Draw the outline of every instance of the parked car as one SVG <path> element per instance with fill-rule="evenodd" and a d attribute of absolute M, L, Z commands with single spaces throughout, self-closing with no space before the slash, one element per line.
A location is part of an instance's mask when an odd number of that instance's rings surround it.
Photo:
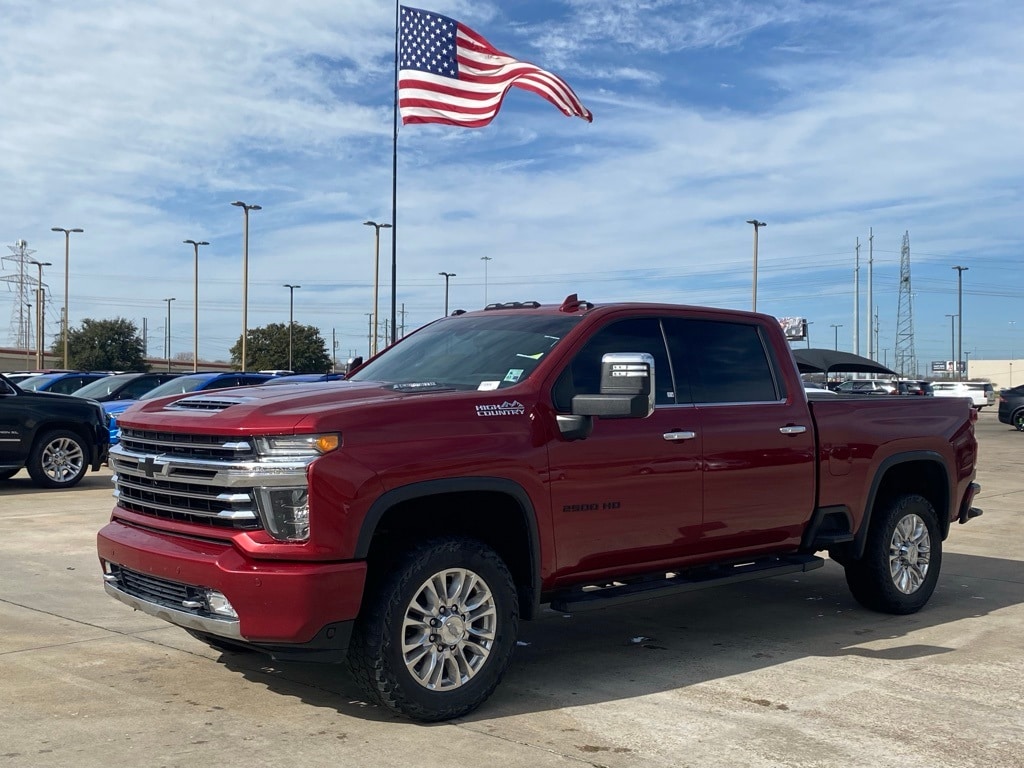
<path fill-rule="evenodd" d="M 835 396 L 837 393 L 820 384 L 814 382 L 804 381 L 803 385 L 808 396 L 811 397 L 823 395 L 826 396 Z"/>
<path fill-rule="evenodd" d="M 1013 388 L 1001 390 L 999 394 L 999 402 L 998 417 L 1000 422 L 1012 425 L 1019 431 L 1024 432 L 1024 384 Z"/>
<path fill-rule="evenodd" d="M 44 488 L 69 488 L 80 482 L 90 468 L 97 471 L 107 456 L 108 436 L 105 417 L 98 403 L 61 394 L 23 390 L 0 376 L 0 481 L 6 481 L 18 473 L 21 468 L 26 468 L 34 484 Z"/>
<path fill-rule="evenodd" d="M 165 372 L 149 373 L 140 373 L 136 372 L 110 375 L 96 380 L 74 391 L 72 395 L 102 402 L 122 400 L 136 400 L 157 386 L 182 375 L 178 373 Z"/>
<path fill-rule="evenodd" d="M 896 388 L 892 379 L 850 379 L 839 384 L 834 390 L 841 394 L 893 394 Z"/>
<path fill-rule="evenodd" d="M 934 394 L 931 382 L 923 380 L 911 380 L 898 380 L 893 382 L 895 389 L 891 394 L 925 396 L 933 396 Z"/>
<path fill-rule="evenodd" d="M 231 372 L 201 372 L 182 375 L 161 384 L 135 400 L 119 400 L 102 403 L 103 408 L 109 417 L 110 443 L 115 444 L 119 441 L 120 429 L 117 423 L 117 415 L 139 401 L 206 390 L 261 384 L 275 378 L 270 374 Z"/>
<path fill-rule="evenodd" d="M 47 370 L 16 371 L 4 372 L 3 375 L 10 383 L 19 384 L 27 379 L 45 374 L 60 373 L 67 373 L 72 372 L 62 369 L 45 369 Z"/>
<path fill-rule="evenodd" d="M 993 385 L 987 382 L 933 382 L 932 387 L 936 396 L 945 397 L 963 397 L 970 398 L 974 406 L 979 409 L 996 404 L 996 396 Z"/>
<path fill-rule="evenodd" d="M 76 371 L 45 374 L 25 378 L 16 383 L 20 388 L 27 391 L 50 392 L 60 394 L 71 394 L 87 384 L 110 375 L 110 372 L 85 372 Z"/>

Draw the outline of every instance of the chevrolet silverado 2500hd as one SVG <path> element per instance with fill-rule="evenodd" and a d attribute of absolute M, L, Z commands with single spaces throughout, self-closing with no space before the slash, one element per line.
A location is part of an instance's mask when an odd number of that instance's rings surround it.
<path fill-rule="evenodd" d="M 935 588 L 949 526 L 976 516 L 974 412 L 966 399 L 842 397 L 808 401 L 779 321 L 763 314 L 676 305 L 624 304 L 597 306 L 570 295 L 562 304 L 507 303 L 445 317 L 412 333 L 336 382 L 203 393 L 139 403 L 121 417 L 122 442 L 111 450 L 116 502 L 110 521 L 97 536 L 107 593 L 128 605 L 172 622 L 217 648 L 258 650 L 280 659 L 347 661 L 368 698 L 425 722 L 457 717 L 479 706 L 497 686 L 515 648 L 518 621 L 533 618 L 544 603 L 567 613 L 740 580 L 815 569 L 824 550 L 844 567 L 852 595 L 867 608 L 899 614 L 922 609 Z"/>

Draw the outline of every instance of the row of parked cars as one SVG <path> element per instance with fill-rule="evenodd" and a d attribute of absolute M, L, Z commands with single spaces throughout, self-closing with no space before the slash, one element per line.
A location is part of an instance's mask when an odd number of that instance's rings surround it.
<path fill-rule="evenodd" d="M 965 382 L 943 381 L 930 382 L 925 380 L 868 378 L 870 379 L 851 379 L 834 385 L 830 388 L 839 393 L 852 394 L 883 394 L 952 397 L 961 397 L 971 399 L 975 407 L 980 409 L 994 405 L 997 398 L 993 385 L 987 382 Z"/>
<path fill-rule="evenodd" d="M 48 371 L 44 372 L 17 372 L 0 376 L 0 482 L 13 477 L 22 467 L 26 468 L 35 484 L 43 487 L 66 488 L 77 484 L 90 468 L 97 469 L 105 461 L 107 448 L 119 440 L 118 415 L 138 401 L 199 391 L 262 384 L 285 384 L 342 379 L 344 374 L 291 374 L 235 372 L 203 372 L 183 374 L 170 372 L 130 373 Z"/>

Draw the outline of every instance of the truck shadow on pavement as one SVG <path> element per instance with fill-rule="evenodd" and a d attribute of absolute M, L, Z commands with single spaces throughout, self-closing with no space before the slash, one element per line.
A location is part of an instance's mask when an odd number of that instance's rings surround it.
<path fill-rule="evenodd" d="M 810 658 L 862 657 L 886 665 L 907 665 L 971 647 L 971 628 L 951 627 L 940 644 L 932 644 L 914 636 L 936 637 L 930 629 L 967 621 L 1024 602 L 1024 561 L 945 553 L 942 577 L 929 605 L 916 615 L 898 616 L 874 613 L 860 607 L 848 593 L 842 569 L 832 562 L 812 574 L 778 577 L 603 610 L 567 615 L 545 609 L 538 620 L 522 623 L 511 667 L 491 699 L 461 722 L 471 722 L 632 698 L 686 687 Z M 361 703 L 356 684 L 342 667 L 277 663 L 255 654 L 223 654 L 219 660 L 231 669 L 275 692 L 347 715 L 376 720 L 391 720 L 397 717 L 382 708 Z"/>
<path fill-rule="evenodd" d="M 76 490 L 101 489 L 112 489 L 111 478 L 111 473 L 104 468 L 97 472 L 90 472 L 76 485 L 71 488 L 44 488 L 36 486 L 26 472 L 23 470 L 13 478 L 0 482 L 0 498 L 7 496 L 72 493 Z"/>

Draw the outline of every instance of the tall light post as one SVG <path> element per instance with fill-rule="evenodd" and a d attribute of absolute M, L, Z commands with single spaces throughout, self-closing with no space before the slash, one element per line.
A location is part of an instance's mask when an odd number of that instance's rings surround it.
<path fill-rule="evenodd" d="M 171 369 L 171 363 L 170 359 L 171 355 L 171 302 L 177 299 L 172 297 L 163 299 L 167 304 L 166 342 L 165 346 L 166 358 L 166 369 L 169 373 Z"/>
<path fill-rule="evenodd" d="M 36 296 L 36 336 L 37 340 L 36 369 L 44 369 L 44 364 L 45 320 L 45 299 L 42 276 L 42 268 L 45 266 L 52 266 L 51 262 L 42 262 L 31 260 L 29 261 L 38 267 L 38 274 Z"/>
<path fill-rule="evenodd" d="M 753 225 L 753 265 L 752 288 L 752 311 L 756 311 L 757 305 L 758 255 L 758 232 L 760 227 L 766 226 L 766 223 L 755 219 L 747 220 L 747 223 Z"/>
<path fill-rule="evenodd" d="M 950 318 L 951 330 L 951 358 L 954 368 L 954 373 L 959 369 L 959 362 L 956 356 L 956 333 L 954 323 L 955 319 L 959 316 L 956 314 L 946 314 L 945 317 Z"/>
<path fill-rule="evenodd" d="M 492 257 L 486 256 L 479 257 L 484 263 L 484 306 L 486 307 L 488 303 L 488 262 L 492 260 Z"/>
<path fill-rule="evenodd" d="M 378 350 L 379 316 L 378 314 L 379 308 L 379 256 L 380 234 L 380 229 L 388 229 L 393 226 L 389 223 L 378 223 L 372 220 L 364 221 L 364 225 L 374 227 L 375 233 L 374 287 L 373 296 L 373 315 L 372 319 L 373 329 L 370 348 L 370 352 L 371 356 L 376 354 Z"/>
<path fill-rule="evenodd" d="M 444 311 L 444 315 L 446 318 L 448 314 L 449 284 L 450 278 L 456 276 L 456 273 L 451 273 L 442 271 L 437 274 L 445 277 L 445 288 Z"/>
<path fill-rule="evenodd" d="M 962 273 L 968 270 L 968 267 L 960 266 L 951 267 L 958 272 L 958 315 L 959 319 L 958 338 L 957 356 L 955 360 L 955 369 L 959 380 L 963 381 L 963 375 L 960 366 L 962 351 Z"/>
<path fill-rule="evenodd" d="M 247 368 L 247 321 L 248 299 L 248 246 L 249 224 L 249 212 L 262 210 L 262 206 L 255 204 L 250 204 L 240 201 L 234 201 L 231 205 L 243 208 L 244 216 L 243 249 L 243 282 L 241 356 L 241 371 L 245 372 Z"/>
<path fill-rule="evenodd" d="M 62 367 L 66 369 L 69 367 L 68 344 L 69 310 L 69 301 L 68 297 L 69 289 L 69 242 L 71 233 L 81 233 L 85 231 L 81 228 L 69 228 L 51 227 L 51 231 L 64 233 L 65 237 L 64 303 L 64 307 L 63 330 L 62 334 L 63 340 L 63 360 Z"/>
<path fill-rule="evenodd" d="M 294 323 L 293 319 L 294 299 L 294 290 L 302 287 L 300 285 L 284 284 L 283 287 L 289 288 L 289 317 L 288 340 L 288 370 L 291 371 L 293 362 L 293 329 Z"/>
<path fill-rule="evenodd" d="M 31 348 L 31 327 L 26 320 L 26 346 L 25 348 L 26 364 L 30 358 L 29 352 Z M 32 312 L 32 303 L 26 303 L 26 317 L 30 319 Z M 38 338 L 37 340 L 37 347 L 38 345 Z"/>
<path fill-rule="evenodd" d="M 191 239 L 183 240 L 183 244 L 191 244 L 194 249 L 194 330 L 193 357 L 193 373 L 198 370 L 198 291 L 199 277 L 198 268 L 199 264 L 198 259 L 198 251 L 200 246 L 206 246 L 210 243 L 206 241 L 196 241 Z"/>
<path fill-rule="evenodd" d="M 831 326 L 834 330 L 835 338 L 834 345 L 834 349 L 838 352 L 838 329 L 844 326 L 841 324 L 831 324 Z"/>

